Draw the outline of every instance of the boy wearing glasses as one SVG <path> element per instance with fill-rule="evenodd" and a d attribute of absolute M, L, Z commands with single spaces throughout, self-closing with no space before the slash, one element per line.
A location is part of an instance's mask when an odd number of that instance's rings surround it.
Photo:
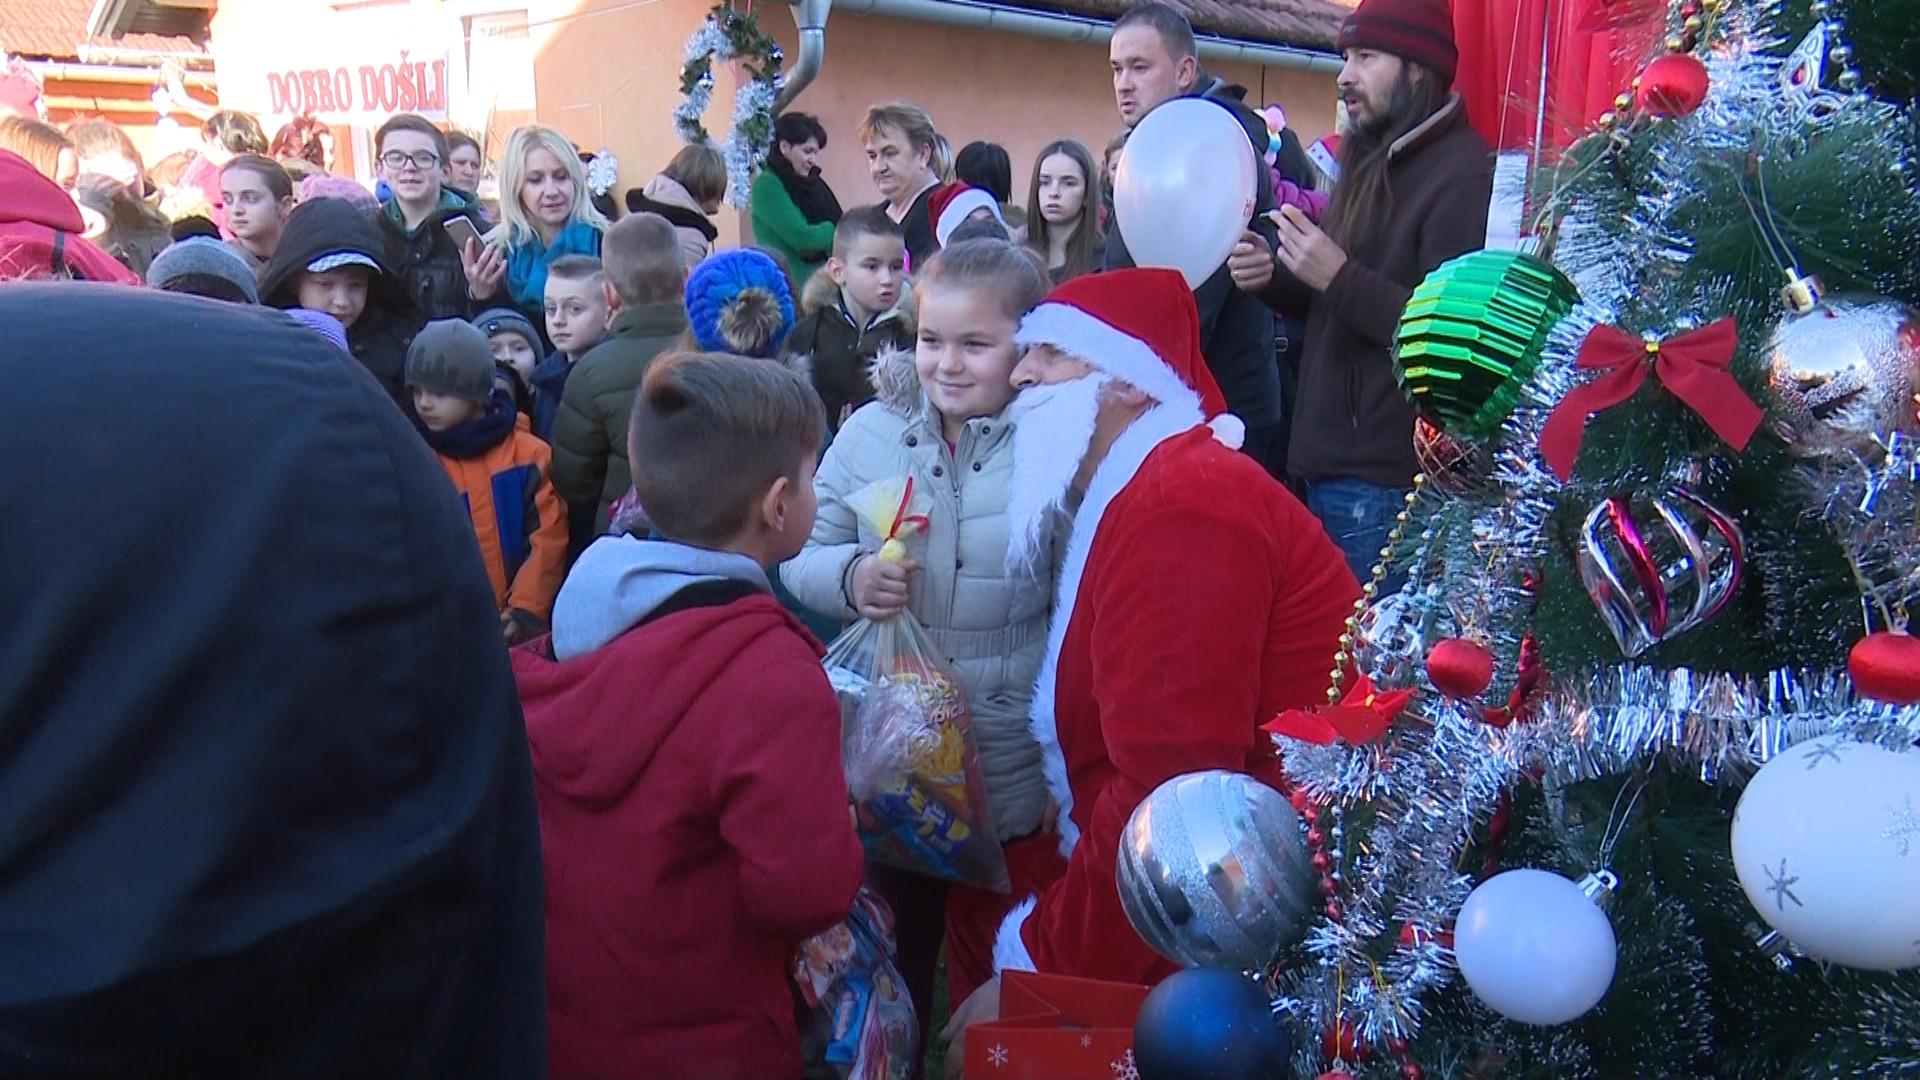
<path fill-rule="evenodd" d="M 460 257 L 460 244 L 448 231 L 448 222 L 463 219 L 479 234 L 489 228 L 474 201 L 445 184 L 448 143 L 443 132 L 426 119 L 414 114 L 397 114 L 384 123 L 376 132 L 376 154 L 381 174 L 392 194 L 383 204 L 382 218 L 403 257 L 400 272 L 414 301 L 429 320 L 448 318 L 468 319 L 474 314 Z"/>

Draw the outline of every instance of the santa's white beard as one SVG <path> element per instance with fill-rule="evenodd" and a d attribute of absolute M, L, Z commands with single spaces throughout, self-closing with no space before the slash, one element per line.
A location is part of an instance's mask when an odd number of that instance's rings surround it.
<path fill-rule="evenodd" d="M 1098 372 L 1068 382 L 1030 387 L 1019 392 L 1010 406 L 1009 416 L 1014 424 L 1013 443 L 1014 463 L 1007 512 L 1009 525 L 1008 570 L 1018 572 L 1033 569 L 1059 516 L 1063 511 L 1075 476 L 1088 452 L 1098 417 L 1101 393 L 1112 377 Z"/>

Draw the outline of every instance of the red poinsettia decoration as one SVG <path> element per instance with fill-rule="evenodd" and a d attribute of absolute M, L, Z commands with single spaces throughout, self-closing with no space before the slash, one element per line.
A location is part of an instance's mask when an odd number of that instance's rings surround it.
<path fill-rule="evenodd" d="M 1378 692 L 1366 675 L 1360 675 L 1339 704 L 1287 710 L 1262 727 L 1267 732 L 1319 745 L 1329 745 L 1341 738 L 1355 747 L 1378 742 L 1392 723 L 1406 707 L 1411 697 L 1411 691 Z"/>

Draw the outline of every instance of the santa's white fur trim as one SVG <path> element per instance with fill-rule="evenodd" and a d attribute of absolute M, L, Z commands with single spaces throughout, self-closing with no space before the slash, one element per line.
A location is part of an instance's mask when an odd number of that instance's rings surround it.
<path fill-rule="evenodd" d="M 943 209 L 939 219 L 935 224 L 936 240 L 941 247 L 946 247 L 953 232 L 972 214 L 982 209 L 991 211 L 995 219 L 1004 222 L 999 206 L 990 194 L 980 188 L 969 188 L 956 194 Z"/>
<path fill-rule="evenodd" d="M 1037 897 L 1030 896 L 1009 912 L 1002 922 L 996 934 L 993 952 L 993 969 L 996 974 L 1010 970 L 1033 972 L 1037 970 L 1030 953 L 1021 937 L 1021 930 L 1024 922 L 1036 906 Z"/>
<path fill-rule="evenodd" d="M 1018 346 L 1049 345 L 1127 383 L 1162 404 L 1188 404 L 1199 411 L 1200 398 L 1149 345 L 1072 305 L 1055 302 L 1042 304 L 1024 318 L 1015 339 Z"/>
<path fill-rule="evenodd" d="M 1221 413 L 1208 421 L 1208 425 L 1213 432 L 1215 439 L 1229 449 L 1238 450 L 1245 446 L 1246 426 L 1240 418 L 1230 413 Z"/>
<path fill-rule="evenodd" d="M 1108 503 L 1133 479 L 1143 461 L 1159 444 L 1204 422 L 1197 401 L 1160 404 L 1142 415 L 1116 439 L 1094 475 L 1074 521 L 1062 567 L 1045 658 L 1038 677 L 1028 727 L 1041 750 L 1043 776 L 1059 810 L 1057 817 L 1061 855 L 1069 857 L 1080 835 L 1072 816 L 1074 802 L 1057 730 L 1056 711 L 1057 664 L 1061 647 L 1073 616 L 1080 582 L 1086 567 L 1088 553 Z"/>

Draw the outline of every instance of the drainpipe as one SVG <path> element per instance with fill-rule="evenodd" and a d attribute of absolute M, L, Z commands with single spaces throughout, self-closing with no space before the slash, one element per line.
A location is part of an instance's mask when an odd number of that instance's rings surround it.
<path fill-rule="evenodd" d="M 139 85 L 165 86 L 173 83 L 172 73 L 160 66 L 149 67 L 72 63 L 53 61 L 26 61 L 24 65 L 43 81 L 52 80 Z M 178 80 L 181 85 L 213 89 L 218 85 L 212 73 L 186 72 Z"/>
<path fill-rule="evenodd" d="M 823 65 L 825 25 L 834 0 L 792 0 L 792 13 L 798 33 L 799 55 L 793 69 L 787 74 L 775 104 L 776 114 L 786 109 L 817 77 Z"/>
<path fill-rule="evenodd" d="M 197 68 L 210 71 L 213 66 L 212 57 L 204 53 L 180 52 L 167 52 L 95 45 L 82 42 L 76 51 L 79 60 L 85 63 L 96 63 L 134 65 L 157 65 L 165 63 L 174 63 L 185 69 Z"/>
<path fill-rule="evenodd" d="M 1031 11 L 975 0 L 834 0 L 839 9 L 855 14 L 884 16 L 1096 44 L 1106 43 L 1112 35 L 1112 22 L 1064 13 Z M 1264 66 L 1337 73 L 1343 61 L 1336 55 L 1306 49 L 1196 34 L 1197 50 L 1202 61 L 1240 61 Z"/>

